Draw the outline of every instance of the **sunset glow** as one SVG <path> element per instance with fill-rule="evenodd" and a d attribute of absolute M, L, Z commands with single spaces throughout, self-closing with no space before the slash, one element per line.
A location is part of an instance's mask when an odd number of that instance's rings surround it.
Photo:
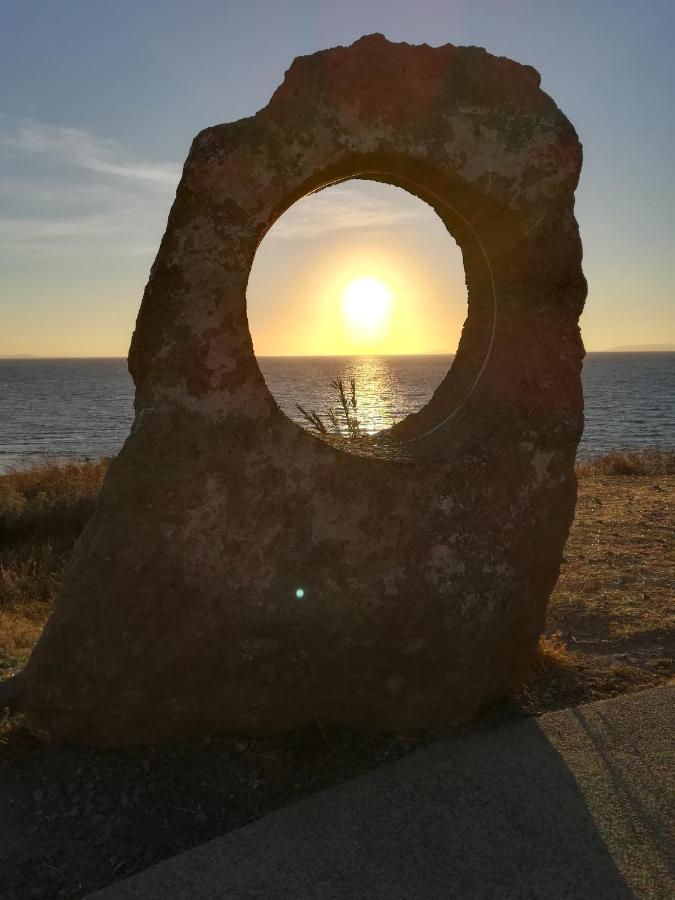
<path fill-rule="evenodd" d="M 257 356 L 409 355 L 454 353 L 468 309 L 462 254 L 435 211 L 421 200 L 398 187 L 366 181 L 351 181 L 310 195 L 295 203 L 270 229 L 257 251 L 247 286 L 247 318 Z"/>

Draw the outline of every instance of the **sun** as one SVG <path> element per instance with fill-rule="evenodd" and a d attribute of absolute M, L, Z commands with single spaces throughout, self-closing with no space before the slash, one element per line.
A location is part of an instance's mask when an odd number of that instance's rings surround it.
<path fill-rule="evenodd" d="M 342 311 L 348 323 L 360 336 L 375 337 L 382 334 L 387 329 L 393 301 L 392 291 L 380 278 L 369 276 L 363 276 L 353 280 L 347 285 L 342 293 Z"/>

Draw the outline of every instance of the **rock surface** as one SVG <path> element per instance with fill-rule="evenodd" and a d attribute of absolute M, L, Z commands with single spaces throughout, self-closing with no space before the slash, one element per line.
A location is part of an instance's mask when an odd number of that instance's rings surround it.
<path fill-rule="evenodd" d="M 27 667 L 24 700 L 30 727 L 43 738 L 111 746 L 184 738 L 211 731 L 259 736 L 313 721 L 389 731 L 465 720 L 518 682 L 534 652 L 574 511 L 576 485 L 572 466 L 583 423 L 580 371 L 583 351 L 577 324 L 586 292 L 573 205 L 582 152 L 574 128 L 543 91 L 536 71 L 478 48 L 410 46 L 374 34 L 351 45 L 296 59 L 268 105 L 251 118 L 203 130 L 193 143 L 143 299 L 128 361 L 136 384 L 136 417 L 130 437 L 110 468 L 96 511 L 78 544 L 52 618 Z M 467 277 L 469 312 L 454 365 L 426 407 L 374 441 L 327 443 L 300 429 L 278 409 L 257 366 L 246 317 L 246 284 L 256 248 L 275 218 L 306 193 L 349 177 L 369 177 L 404 187 L 433 206 L 462 250 Z"/>

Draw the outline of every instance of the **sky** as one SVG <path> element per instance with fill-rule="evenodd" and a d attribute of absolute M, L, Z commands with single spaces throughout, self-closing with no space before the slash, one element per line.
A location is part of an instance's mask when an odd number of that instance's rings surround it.
<path fill-rule="evenodd" d="M 417 0 L 413 3 L 395 0 L 248 2 L 125 0 L 110 2 L 0 2 L 0 355 L 126 356 L 139 304 L 191 140 L 205 126 L 249 116 L 266 104 L 293 58 L 379 31 L 395 42 L 475 44 L 538 68 L 545 89 L 573 122 L 584 145 L 584 166 L 576 204 L 590 294 L 581 324 L 587 349 L 675 341 L 675 179 L 672 174 L 675 140 L 675 5 L 672 0 L 556 2 L 549 0 Z M 259 354 L 350 352 L 452 352 L 467 308 L 459 252 L 430 209 L 398 188 L 354 181 L 299 202 L 280 219 L 261 244 L 251 273 L 248 300 L 253 343 Z M 359 333 L 344 312 L 345 289 L 364 276 L 382 281 L 392 303 L 376 334 Z"/>
<path fill-rule="evenodd" d="M 465 276 L 460 250 L 433 209 L 402 189 L 380 183 L 353 180 L 302 199 L 281 216 L 267 234 L 256 252 L 247 290 L 247 311 L 255 351 L 260 355 L 353 355 L 454 353 L 468 309 Z M 357 304 L 350 311 L 349 294 Z M 378 292 L 386 298 L 378 304 Z"/>

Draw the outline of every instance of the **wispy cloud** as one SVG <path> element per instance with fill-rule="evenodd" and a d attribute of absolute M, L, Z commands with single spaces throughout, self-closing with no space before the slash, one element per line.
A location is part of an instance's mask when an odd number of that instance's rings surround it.
<path fill-rule="evenodd" d="M 274 225 L 273 232 L 276 237 L 287 239 L 318 237 L 331 232 L 360 228 L 386 228 L 411 225 L 419 222 L 426 210 L 422 206 L 419 211 L 396 203 L 395 195 L 388 201 L 383 199 L 381 192 L 372 197 L 348 184 L 342 184 L 308 196 L 299 201 Z"/>
<path fill-rule="evenodd" d="M 180 177 L 180 165 L 137 158 L 118 141 L 81 129 L 45 123 L 30 119 L 15 120 L 3 116 L 0 122 L 0 241 L 5 252 L 36 254 L 67 250 L 85 254 L 95 241 L 99 253 L 106 240 L 105 254 L 138 255 L 157 245 L 174 190 Z M 303 198 L 275 224 L 272 234 L 284 240 L 305 239 L 355 229 L 384 229 L 418 224 L 426 211 L 420 204 L 382 191 L 381 186 L 362 182 L 358 187 L 348 182 Z"/>
<path fill-rule="evenodd" d="M 180 167 L 176 164 L 140 159 L 127 151 L 119 141 L 101 137 L 89 131 L 23 119 L 17 122 L 4 117 L 0 123 L 0 250 L 21 256 L 67 251 L 87 254 L 96 242 L 98 252 L 132 256 L 147 252 L 159 238 L 172 196 L 180 176 Z"/>
<path fill-rule="evenodd" d="M 83 168 L 93 172 L 116 177 L 143 181 L 151 184 L 155 183 L 164 187 L 177 185 L 180 174 L 180 167 L 172 163 L 158 163 L 134 159 L 118 141 L 98 136 L 84 129 L 59 126 L 40 122 L 30 119 L 24 119 L 16 127 L 13 133 L 0 136 L 0 145 L 23 154 L 42 155 L 67 165 Z"/>

